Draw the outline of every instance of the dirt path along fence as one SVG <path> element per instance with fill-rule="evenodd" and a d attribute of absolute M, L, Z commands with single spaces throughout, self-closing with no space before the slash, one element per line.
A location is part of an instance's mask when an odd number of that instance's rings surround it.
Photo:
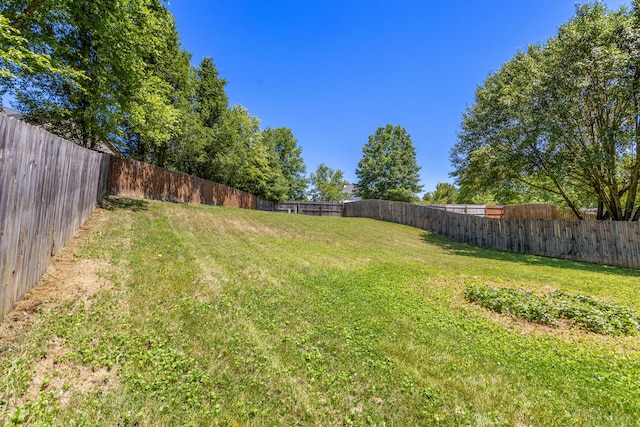
<path fill-rule="evenodd" d="M 23 122 L 0 115 L 0 320 L 27 291 L 39 280 L 49 263 L 51 255 L 64 246 L 95 208 L 98 200 L 105 194 L 109 155 L 88 150 Z"/>

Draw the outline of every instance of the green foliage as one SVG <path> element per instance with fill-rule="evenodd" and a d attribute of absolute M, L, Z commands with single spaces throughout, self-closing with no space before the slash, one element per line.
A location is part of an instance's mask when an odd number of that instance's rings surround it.
<path fill-rule="evenodd" d="M 129 157 L 164 167 L 176 164 L 173 151 L 176 139 L 191 114 L 191 77 L 190 54 L 182 49 L 174 19 L 170 12 L 154 0 L 140 10 L 141 21 L 146 22 L 144 26 L 136 30 L 138 36 L 143 41 L 139 52 L 142 65 L 142 80 L 134 92 L 125 110 L 122 138 L 116 141 Z"/>
<path fill-rule="evenodd" d="M 598 207 L 600 219 L 629 220 L 640 218 L 640 211 L 637 199 L 640 174 L 640 145 L 637 140 L 640 130 L 637 118 L 640 112 L 640 75 L 638 69 L 640 27 L 636 22 L 637 9 L 611 12 L 601 3 L 578 6 L 575 17 L 560 28 L 557 35 L 542 45 L 533 45 L 523 52 L 519 52 L 486 80 L 477 90 L 475 104 L 464 113 L 458 141 L 450 153 L 455 177 L 465 198 L 480 193 L 489 193 L 499 202 L 529 200 L 563 201 L 581 219 L 580 207 Z"/>
<path fill-rule="evenodd" d="M 542 296 L 524 290 L 503 288 L 499 289 L 478 286 L 473 284 L 465 288 L 464 295 L 469 301 L 476 302 L 493 311 L 511 315 L 532 322 L 548 325 L 556 325 L 559 319 L 566 319 L 587 330 L 601 334 L 618 335 L 635 334 L 640 332 L 640 315 L 628 308 L 601 301 L 593 297 L 582 294 L 572 295 L 562 291 L 555 291 Z"/>
<path fill-rule="evenodd" d="M 317 168 L 315 173 L 311 173 L 310 180 L 311 184 L 313 187 L 310 192 L 311 198 L 314 201 L 339 202 L 344 200 L 348 197 L 344 191 L 348 183 L 344 178 L 344 174 L 342 170 L 334 170 L 322 162 Z"/>
<path fill-rule="evenodd" d="M 306 167 L 302 158 L 302 149 L 297 145 L 297 141 L 291 129 L 282 127 L 274 129 L 268 128 L 263 131 L 262 136 L 270 151 L 275 152 L 276 154 L 275 162 L 272 167 L 280 170 L 285 179 L 288 189 L 286 195 L 286 199 L 291 200 L 306 200 L 306 191 L 310 181 L 305 177 Z"/>
<path fill-rule="evenodd" d="M 284 200 L 288 191 L 287 182 L 280 167 L 279 158 L 274 146 L 265 143 L 260 126 L 260 121 L 249 113 L 247 109 L 238 104 L 225 112 L 219 125 L 215 127 L 212 138 L 204 150 L 208 156 L 208 162 L 205 178 L 275 201 Z"/>
<path fill-rule="evenodd" d="M 363 148 L 363 158 L 359 161 L 356 174 L 360 181 L 355 184 L 355 194 L 364 199 L 379 199 L 403 201 L 416 201 L 416 193 L 420 192 L 422 188 L 419 184 L 419 173 L 420 167 L 417 166 L 415 149 L 412 143 L 411 138 L 403 127 L 388 125 L 378 128 L 374 134 L 370 136 L 368 142 Z"/>
<path fill-rule="evenodd" d="M 124 4 L 108 5 L 97 2 L 88 3 L 69 0 L 61 0 L 42 5 L 31 14 L 23 16 L 20 2 L 6 3 L 3 12 L 22 21 L 22 35 L 29 41 L 30 49 L 51 54 L 52 65 L 64 67 L 72 67 L 82 71 L 87 78 L 74 84 L 58 77 L 39 74 L 21 76 L 16 89 L 16 97 L 29 120 L 38 124 L 47 123 L 53 131 L 89 147 L 116 133 L 123 116 L 123 104 L 132 97 L 133 90 L 141 80 L 141 64 L 137 57 L 138 50 L 134 45 L 131 29 L 137 19 Z M 102 14 L 103 10 L 110 10 L 110 14 Z"/>
<path fill-rule="evenodd" d="M 6 16 L 0 14 L 0 81 L 2 81 L 4 86 L 0 92 L 6 91 L 6 86 L 11 85 L 18 74 L 26 74 L 43 73 L 66 76 L 70 78 L 80 79 L 83 75 L 68 68 L 58 68 L 52 65 L 50 55 L 35 52 L 29 48 L 27 39 L 22 36 L 17 28 L 13 27 Z"/>
<path fill-rule="evenodd" d="M 224 114 L 228 107 L 228 98 L 224 90 L 227 83 L 225 79 L 219 77 L 219 73 L 211 57 L 205 57 L 195 71 L 196 76 L 195 105 L 195 110 L 203 125 L 209 128 L 213 128 L 221 122 Z"/>
<path fill-rule="evenodd" d="M 458 203 L 459 196 L 458 189 L 453 185 L 449 183 L 438 183 L 433 193 L 428 192 L 423 195 L 423 201 L 432 204 L 453 204 Z"/>

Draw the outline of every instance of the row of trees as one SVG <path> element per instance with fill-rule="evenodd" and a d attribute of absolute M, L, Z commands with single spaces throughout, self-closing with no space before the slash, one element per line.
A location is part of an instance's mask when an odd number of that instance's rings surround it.
<path fill-rule="evenodd" d="M 15 107 L 25 114 L 25 119 L 88 148 L 97 148 L 104 145 L 129 157 L 225 184 L 274 201 L 289 199 L 343 200 L 345 183 L 342 170 L 334 170 L 322 163 L 308 180 L 300 148 L 290 128 L 262 129 L 259 120 L 240 105 L 229 106 L 223 79 L 211 58 L 204 58 L 196 68 L 190 65 L 191 56 L 181 45 L 173 16 L 160 0 L 93 0 L 11 0 L 0 4 L 0 94 L 10 93 L 15 100 Z M 389 125 L 379 129 L 370 137 L 357 173 L 360 180 L 355 193 L 361 197 L 412 200 L 420 189 L 414 150 L 409 136 L 402 127 Z"/>
<path fill-rule="evenodd" d="M 47 127 L 50 131 L 89 148 L 96 148 L 103 144 L 132 158 L 220 182 L 272 200 L 299 198 L 305 193 L 308 182 L 300 148 L 290 128 L 262 129 L 259 120 L 240 105 L 229 106 L 224 81 L 210 58 L 204 58 L 197 67 L 190 66 L 191 55 L 181 46 L 174 17 L 159 0 L 92 0 L 11 0 L 0 4 L 0 92 L 13 94 L 16 106 L 29 122 Z"/>
<path fill-rule="evenodd" d="M 210 57 L 193 68 L 190 54 L 181 47 L 174 18 L 160 0 L 11 0 L 0 3 L 0 94 L 11 93 L 28 120 L 91 149 L 104 143 L 132 158 L 217 181 L 275 201 L 307 198 L 327 200 L 344 198 L 344 174 L 321 164 L 308 180 L 299 145 L 290 128 L 262 129 L 259 120 L 240 105 L 228 106 L 225 84 Z M 640 0 L 634 0 L 632 8 L 611 12 L 601 2 L 578 7 L 575 18 L 560 28 L 558 34 L 542 45 L 533 45 L 503 65 L 478 88 L 474 105 L 465 112 L 458 140 L 451 153 L 458 201 L 482 203 L 549 202 L 565 204 L 581 219 L 583 207 L 597 207 L 599 219 L 639 220 L 640 212 Z M 355 196 L 413 202 L 421 190 L 414 146 L 403 127 L 389 125 L 378 128 L 365 145 L 356 173 Z M 426 197 L 435 197 L 453 189 L 442 187 Z"/>

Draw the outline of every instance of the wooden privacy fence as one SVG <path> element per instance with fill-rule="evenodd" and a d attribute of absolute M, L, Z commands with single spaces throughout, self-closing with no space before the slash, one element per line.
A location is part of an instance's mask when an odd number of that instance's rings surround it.
<path fill-rule="evenodd" d="M 426 230 L 465 243 L 485 248 L 581 261 L 640 269 L 640 222 L 543 220 L 539 219 L 497 219 L 447 212 L 424 206 L 406 203 L 375 200 L 366 200 L 344 204 L 343 217 L 363 217 L 403 224 Z"/>
<path fill-rule="evenodd" d="M 0 114 L 0 321 L 19 299 L 35 285 L 44 272 L 53 254 L 67 243 L 77 229 L 84 223 L 96 206 L 99 199 L 107 192 L 112 194 L 179 202 L 202 203 L 223 206 L 274 211 L 275 207 L 273 203 L 242 191 L 209 181 L 139 162 L 92 151 L 48 133 L 44 130 Z"/>
<path fill-rule="evenodd" d="M 298 201 L 288 201 L 276 204 L 275 209 L 277 212 L 309 215 L 318 216 L 342 216 L 343 206 L 343 202 L 320 202 Z"/>
<path fill-rule="evenodd" d="M 503 205 L 492 206 L 484 205 L 448 204 L 446 205 L 421 205 L 429 208 L 468 215 L 473 215 L 499 219 L 525 218 L 536 219 L 560 219 L 561 217 L 559 210 L 555 205 L 547 204 L 533 204 Z"/>
<path fill-rule="evenodd" d="M 207 180 L 129 159 L 112 157 L 108 177 L 108 190 L 110 194 L 167 201 L 202 204 L 250 209 L 274 210 L 274 204 L 249 193 Z"/>
<path fill-rule="evenodd" d="M 39 279 L 48 265 L 51 255 L 66 244 L 76 230 L 83 224 L 105 192 L 109 156 L 88 150 L 53 135 L 43 130 L 0 114 L 0 320 L 13 306 Z"/>

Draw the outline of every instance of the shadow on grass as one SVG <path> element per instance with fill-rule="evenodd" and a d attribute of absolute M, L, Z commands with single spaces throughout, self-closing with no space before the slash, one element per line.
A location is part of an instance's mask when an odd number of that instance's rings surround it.
<path fill-rule="evenodd" d="M 138 199 L 133 199 L 124 197 L 120 197 L 111 195 L 107 195 L 99 202 L 98 206 L 103 209 L 111 211 L 122 210 L 129 210 L 135 212 L 148 210 L 148 202 L 144 200 Z"/>
<path fill-rule="evenodd" d="M 453 254 L 457 255 L 516 263 L 531 266 L 543 266 L 564 269 L 569 269 L 599 273 L 615 274 L 632 277 L 640 277 L 640 271 L 626 268 L 560 259 L 528 254 L 516 253 L 483 248 L 457 242 L 446 237 L 428 233 L 423 233 L 422 238 L 425 242 L 439 247 Z"/>

